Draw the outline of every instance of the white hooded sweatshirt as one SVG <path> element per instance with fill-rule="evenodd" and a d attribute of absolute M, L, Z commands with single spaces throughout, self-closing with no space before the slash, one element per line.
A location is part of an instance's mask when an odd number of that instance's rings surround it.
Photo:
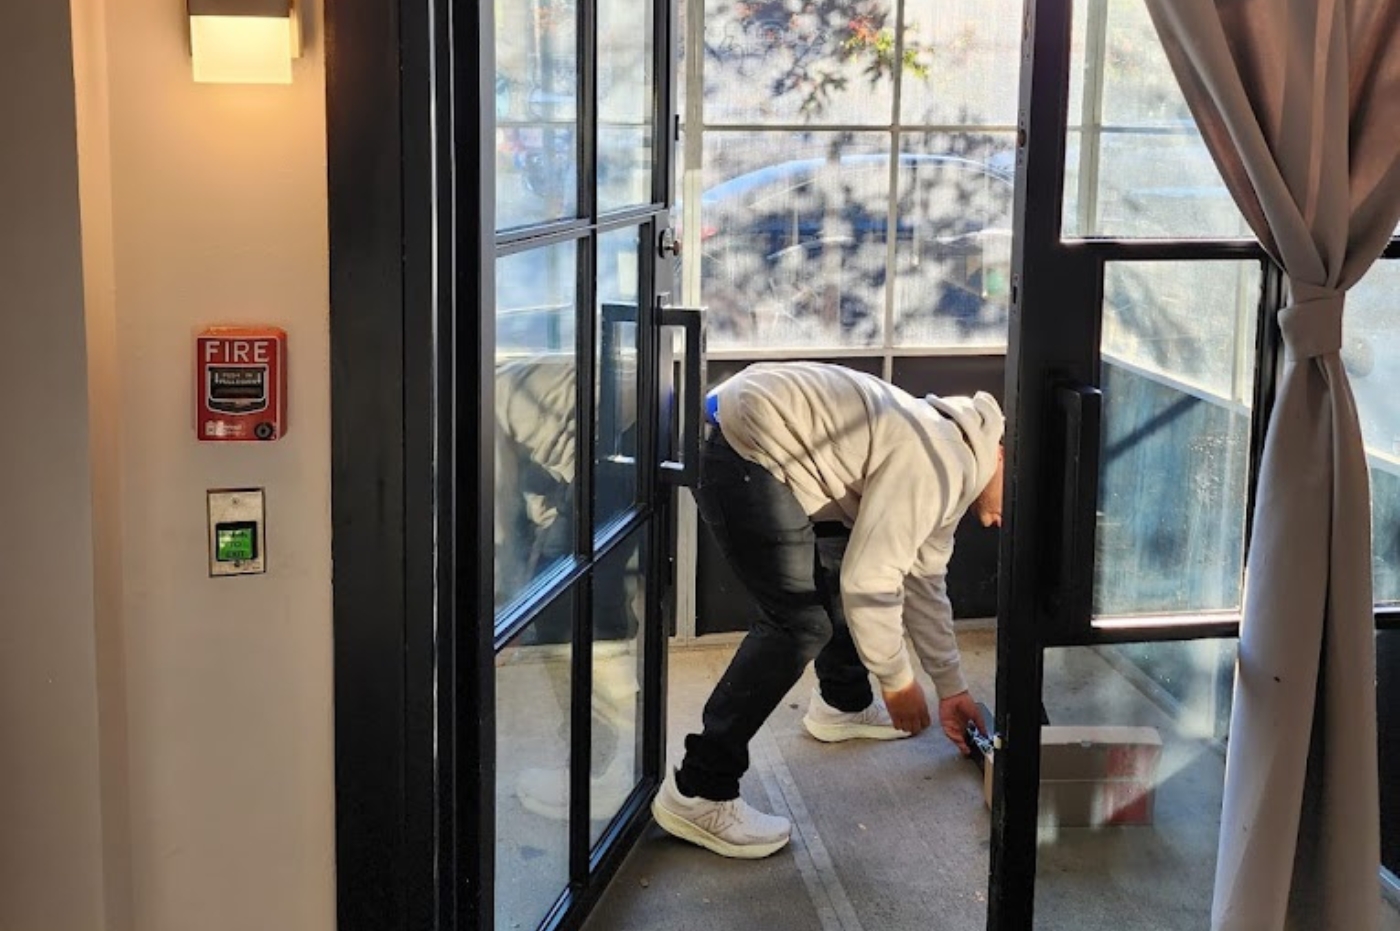
<path fill-rule="evenodd" d="M 765 468 L 788 487 L 813 520 L 840 520 L 852 529 L 839 581 L 847 621 L 861 658 L 887 692 L 902 689 L 914 680 L 904 636 L 906 630 L 941 699 L 966 691 L 944 579 L 958 522 L 995 474 L 1005 418 L 993 397 L 981 391 L 973 397 L 917 398 L 875 377 L 832 364 L 798 362 L 753 365 L 718 387 L 718 420 L 725 438 L 739 455 Z"/>

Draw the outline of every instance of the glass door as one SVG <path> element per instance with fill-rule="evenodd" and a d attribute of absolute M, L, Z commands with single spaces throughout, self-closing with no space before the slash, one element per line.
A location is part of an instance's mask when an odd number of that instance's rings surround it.
<path fill-rule="evenodd" d="M 483 35 L 479 57 L 492 62 L 494 222 L 489 232 L 494 278 L 489 364 L 495 368 L 491 409 L 496 435 L 487 465 L 494 476 L 492 502 L 479 510 L 494 539 L 493 600 L 494 700 L 487 710 L 494 732 L 494 845 L 481 927 L 531 929 L 578 921 L 644 822 L 646 804 L 660 776 L 665 621 L 671 599 L 668 572 L 672 490 L 690 477 L 693 423 L 674 422 L 685 401 L 673 401 L 676 369 L 698 384 L 696 359 L 670 360 L 673 329 L 686 329 L 689 355 L 699 353 L 698 314 L 670 307 L 671 91 L 673 10 L 667 0 L 523 0 L 494 4 L 494 28 Z"/>
<path fill-rule="evenodd" d="M 1127 927 L 1196 928 L 1209 923 L 1234 661 L 1254 484 L 1278 343 L 1271 312 L 1281 306 L 1281 277 L 1252 240 L 1201 141 L 1141 2 L 1030 3 L 1024 49 L 1008 389 L 1008 502 L 1002 543 L 995 783 L 991 929 L 1060 928 L 1082 918 L 1090 900 L 1097 919 Z"/>

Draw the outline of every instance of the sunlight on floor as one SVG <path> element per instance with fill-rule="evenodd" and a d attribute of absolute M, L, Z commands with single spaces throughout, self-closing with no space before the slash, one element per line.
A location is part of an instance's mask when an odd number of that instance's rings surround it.
<path fill-rule="evenodd" d="M 990 819 L 981 795 L 980 774 L 938 733 L 887 743 L 820 744 L 804 733 L 800 721 L 813 681 L 810 671 L 781 704 L 751 747 L 752 767 L 741 789 L 751 803 L 794 820 L 792 845 L 765 861 L 728 861 L 649 829 L 585 927 L 590 931 L 749 929 L 844 931 L 981 931 L 985 928 Z M 1041 832 L 1035 927 L 1071 931 L 1117 931 L 1148 926 L 1161 931 L 1207 927 L 1224 759 L 1217 745 L 1200 735 L 1199 709 L 1184 715 L 1182 728 L 1121 671 L 1121 661 L 1089 649 L 1053 651 L 1047 656 L 1047 709 L 1054 724 L 1141 724 L 1158 728 L 1164 744 L 1153 826 L 1100 829 L 1063 828 Z M 733 651 L 732 646 L 674 651 L 670 661 L 669 760 L 678 762 L 685 734 L 698 727 L 702 705 Z M 978 700 L 993 703 L 995 631 L 960 630 L 966 676 Z M 1400 919 L 1388 908 L 1386 931 L 1400 931 Z"/>

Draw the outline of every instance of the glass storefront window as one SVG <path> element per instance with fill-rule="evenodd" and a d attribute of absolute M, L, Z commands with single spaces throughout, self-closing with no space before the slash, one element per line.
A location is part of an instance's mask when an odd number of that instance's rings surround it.
<path fill-rule="evenodd" d="M 776 123 L 886 125 L 892 121 L 893 0 L 853 0 L 841 3 L 791 3 L 781 0 L 705 0 L 703 117 L 708 125 Z"/>
<path fill-rule="evenodd" d="M 894 258 L 894 343 L 899 346 L 1005 346 L 1009 311 L 1014 181 L 1014 137 L 1011 133 L 905 134 L 898 181 L 896 211 L 898 235 Z"/>
<path fill-rule="evenodd" d="M 1139 0 L 1076 0 L 1073 13 L 1072 71 L 1068 114 L 1063 230 L 1066 237 L 1158 238 L 1231 238 L 1251 235 L 1201 138 L 1173 74 L 1144 3 Z"/>
<path fill-rule="evenodd" d="M 686 301 L 710 307 L 709 349 L 716 354 L 762 346 L 783 351 L 849 349 L 890 352 L 898 348 L 1002 350 L 1005 335 L 1018 70 L 1004 61 L 1019 61 L 1021 5 L 1000 0 L 991 3 L 869 0 L 847 5 L 705 0 L 700 64 L 701 86 L 686 88 L 685 99 L 700 101 L 687 112 L 679 214 L 689 267 Z"/>

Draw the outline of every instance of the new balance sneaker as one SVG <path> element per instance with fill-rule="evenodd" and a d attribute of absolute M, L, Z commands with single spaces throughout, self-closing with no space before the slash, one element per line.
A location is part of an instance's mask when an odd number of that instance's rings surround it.
<path fill-rule="evenodd" d="M 843 712 L 830 706 L 822 699 L 819 688 L 813 688 L 808 711 L 802 720 L 806 730 L 815 738 L 824 742 L 839 742 L 854 739 L 889 740 L 910 737 L 909 733 L 895 727 L 883 702 L 878 695 L 874 697 L 870 705 L 858 712 Z"/>
<path fill-rule="evenodd" d="M 775 853 L 789 842 L 791 826 L 787 819 L 758 811 L 740 798 L 719 802 L 683 795 L 676 786 L 675 773 L 671 770 L 652 804 L 652 813 L 659 826 L 672 835 L 705 848 L 725 857 L 745 859 L 759 859 Z"/>

